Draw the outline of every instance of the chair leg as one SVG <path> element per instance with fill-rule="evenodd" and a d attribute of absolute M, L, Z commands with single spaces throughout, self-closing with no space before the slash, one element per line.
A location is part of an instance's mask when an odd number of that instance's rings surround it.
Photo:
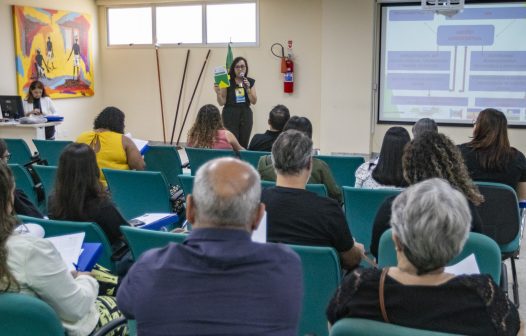
<path fill-rule="evenodd" d="M 510 257 L 512 269 L 513 285 L 513 292 L 514 302 L 517 308 L 519 308 L 520 304 L 519 298 L 518 287 L 520 285 L 518 285 L 516 269 L 515 262 L 515 257 Z"/>
<path fill-rule="evenodd" d="M 508 297 L 508 280 L 507 267 L 505 263 L 506 262 L 501 262 L 501 268 L 500 287 L 507 297 Z"/>

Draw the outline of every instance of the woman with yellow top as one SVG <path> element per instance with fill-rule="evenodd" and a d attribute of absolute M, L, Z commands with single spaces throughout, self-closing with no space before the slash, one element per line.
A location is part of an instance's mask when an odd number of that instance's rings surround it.
<path fill-rule="evenodd" d="M 75 142 L 87 144 L 95 150 L 98 166 L 101 171 L 100 177 L 102 184 L 107 185 L 104 175 L 102 173 L 102 168 L 118 169 L 123 170 L 144 170 L 145 164 L 143 159 L 138 149 L 131 139 L 124 135 L 124 125 L 125 115 L 120 109 L 111 106 L 105 108 L 96 118 L 94 122 L 94 130 L 82 133 Z"/>

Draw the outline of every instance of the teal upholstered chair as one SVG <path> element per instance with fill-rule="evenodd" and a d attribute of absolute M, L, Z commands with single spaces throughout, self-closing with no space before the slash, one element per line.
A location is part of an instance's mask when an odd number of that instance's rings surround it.
<path fill-rule="evenodd" d="M 453 265 L 461 261 L 470 255 L 474 254 L 479 269 L 482 274 L 488 274 L 492 277 L 496 284 L 500 284 L 501 274 L 501 257 L 499 247 L 494 240 L 482 234 L 470 232 L 469 236 L 461 253 L 449 262 L 448 265 Z M 395 247 L 392 238 L 392 228 L 382 234 L 379 244 L 378 265 L 381 268 L 389 266 L 397 266 L 397 261 Z"/>
<path fill-rule="evenodd" d="M 47 201 L 49 196 L 52 192 L 54 188 L 57 171 L 58 167 L 56 166 L 33 165 L 32 167 L 40 179 L 44 190 L 45 198 L 45 203 L 47 207 Z"/>
<path fill-rule="evenodd" d="M 3 138 L 6 143 L 8 148 L 8 149 L 11 154 L 11 158 L 9 159 L 9 163 L 14 164 L 19 164 L 23 165 L 31 161 L 32 155 L 30 150 L 26 142 L 22 139 Z"/>
<path fill-rule="evenodd" d="M 258 164 L 260 157 L 271 154 L 269 153 L 271 152 L 259 151 L 241 150 L 243 151 L 239 151 L 239 156 L 241 160 L 245 161 L 257 169 Z"/>
<path fill-rule="evenodd" d="M 514 189 L 504 184 L 487 182 L 476 182 L 479 189 L 485 200 L 477 209 L 482 219 L 483 225 L 482 232 L 496 241 L 500 249 L 502 260 L 510 259 L 513 281 L 513 294 L 514 302 L 518 308 L 520 304 L 518 289 L 519 285 L 515 263 L 515 259 L 518 259 L 520 250 L 520 243 L 522 239 L 523 225 L 524 224 L 521 218 L 518 199 Z M 501 284 L 505 292 L 508 292 L 508 286 L 506 264 L 502 263 L 502 272 L 503 278 Z"/>
<path fill-rule="evenodd" d="M 121 230 L 131 250 L 135 260 L 136 260 L 146 251 L 150 249 L 163 247 L 167 245 L 171 242 L 180 243 L 184 242 L 187 236 L 187 234 L 148 230 L 139 228 L 123 226 Z"/>
<path fill-rule="evenodd" d="M 118 170 L 110 169 L 103 169 L 111 196 L 124 217 L 129 220 L 147 213 L 168 213 L 172 212 L 170 201 L 169 185 L 161 172 L 144 171 Z"/>
<path fill-rule="evenodd" d="M 180 174 L 179 176 L 178 174 L 179 181 L 185 195 L 188 195 L 192 193 L 193 188 L 194 176 L 192 175 Z"/>
<path fill-rule="evenodd" d="M 62 152 L 66 146 L 72 143 L 72 141 L 60 140 L 44 140 L 32 139 L 33 142 L 38 152 L 41 159 L 47 161 L 48 165 L 54 166 L 58 166 L 60 156 Z"/>
<path fill-rule="evenodd" d="M 334 178 L 336 182 L 340 187 L 347 186 L 354 187 L 355 183 L 355 172 L 359 166 L 365 162 L 364 158 L 361 156 L 350 156 L 328 155 L 316 155 L 314 157 L 324 161 L 330 168 Z"/>
<path fill-rule="evenodd" d="M 353 236 L 358 242 L 363 244 L 366 252 L 370 252 L 370 246 L 372 235 L 372 230 L 376 213 L 386 198 L 397 195 L 403 190 L 394 188 L 378 189 L 365 189 L 350 187 L 343 187 L 343 192 L 345 212 L 346 219 Z"/>
<path fill-rule="evenodd" d="M 65 336 L 65 331 L 57 314 L 48 304 L 39 298 L 24 294 L 18 293 L 0 293 L 0 333 L 4 335 L 29 336 L 39 335 L 54 336 Z"/>
<path fill-rule="evenodd" d="M 103 250 L 102 254 L 97 263 L 113 272 L 116 272 L 116 264 L 111 260 L 112 252 L 111 244 L 103 231 L 96 223 L 88 222 L 79 222 L 42 219 L 19 215 L 20 220 L 24 223 L 33 223 L 41 225 L 45 231 L 45 237 L 50 237 L 81 232 L 85 232 L 84 242 L 101 243 Z"/>
<path fill-rule="evenodd" d="M 39 201 L 38 197 L 37 190 L 40 186 L 35 186 L 33 180 L 25 167 L 19 164 L 8 164 L 8 165 L 12 172 L 15 180 L 16 188 L 21 190 L 27 195 L 29 199 L 35 206 L 39 206 Z"/>
<path fill-rule="evenodd" d="M 289 245 L 300 257 L 302 262 L 304 291 L 303 307 L 300 320 L 299 331 L 299 335 L 305 335 L 310 334 L 319 336 L 328 335 L 327 322 L 325 310 L 331 298 L 338 286 L 341 278 L 339 258 L 335 250 L 329 247 L 317 247 L 293 245 Z"/>
<path fill-rule="evenodd" d="M 377 321 L 358 318 L 345 318 L 336 322 L 331 329 L 330 336 L 369 336 L 373 335 L 392 336 L 453 336 L 454 334 L 445 333 L 411 328 L 400 326 L 394 324 Z"/>
<path fill-rule="evenodd" d="M 307 184 L 305 189 L 309 191 L 313 192 L 322 197 L 328 197 L 328 192 L 326 186 L 323 184 Z M 276 186 L 276 182 L 274 181 L 261 180 L 261 187 L 264 188 L 274 187 Z"/>
<path fill-rule="evenodd" d="M 218 158 L 223 157 L 237 157 L 236 152 L 232 150 L 212 149 L 186 147 L 185 149 L 190 165 L 191 175 L 195 175 L 199 167 L 208 161 Z"/>
<path fill-rule="evenodd" d="M 178 175 L 183 174 L 181 158 L 176 147 L 172 146 L 149 145 L 144 157 L 147 171 L 158 171 L 162 173 L 169 184 L 173 186 L 179 184 L 179 180 Z"/>

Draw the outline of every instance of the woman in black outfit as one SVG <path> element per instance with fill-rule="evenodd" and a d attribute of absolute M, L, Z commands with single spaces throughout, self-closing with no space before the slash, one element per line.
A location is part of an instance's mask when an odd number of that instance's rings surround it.
<path fill-rule="evenodd" d="M 247 148 L 249 141 L 253 123 L 253 113 L 250 106 L 256 104 L 257 100 L 256 90 L 254 86 L 255 80 L 248 77 L 248 64 L 245 58 L 241 57 L 236 57 L 233 61 L 229 70 L 230 84 L 229 88 L 219 88 L 217 84 L 213 85 L 217 96 L 217 101 L 220 106 L 224 106 L 222 116 L 224 127 L 234 134 L 242 147 Z"/>
<path fill-rule="evenodd" d="M 459 146 L 463 156 L 464 160 L 472 179 L 476 181 L 496 182 L 505 184 L 516 190 L 519 199 L 523 200 L 526 199 L 526 158 L 522 152 L 510 146 L 507 131 L 507 120 L 504 113 L 495 109 L 489 108 L 480 112 L 474 126 L 472 141 Z"/>
<path fill-rule="evenodd" d="M 124 241 L 120 229 L 120 225 L 129 225 L 115 206 L 99 180 L 99 173 L 95 153 L 88 144 L 72 143 L 65 148 L 60 157 L 54 190 L 48 201 L 49 207 L 49 218 L 53 219 L 73 221 L 95 222 L 101 227 L 112 245 L 114 251 L 122 247 Z"/>

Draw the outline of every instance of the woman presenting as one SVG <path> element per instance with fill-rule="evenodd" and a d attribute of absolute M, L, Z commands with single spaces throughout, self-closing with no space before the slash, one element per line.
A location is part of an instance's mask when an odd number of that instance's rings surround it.
<path fill-rule="evenodd" d="M 56 110 L 53 102 L 46 92 L 45 88 L 43 83 L 37 80 L 32 82 L 29 87 L 28 93 L 25 100 L 23 101 L 23 105 L 25 116 L 36 115 L 51 115 L 56 114 Z M 45 129 L 45 134 L 46 140 L 53 140 L 55 135 L 55 126 L 46 126 Z"/>
<path fill-rule="evenodd" d="M 222 113 L 223 124 L 229 131 L 233 133 L 238 140 L 241 146 L 247 148 L 253 123 L 253 113 L 250 107 L 251 104 L 256 104 L 257 100 L 256 90 L 254 86 L 255 80 L 251 78 L 247 77 L 248 73 L 248 65 L 246 59 L 242 57 L 236 57 L 233 61 L 229 70 L 230 80 L 230 86 L 227 88 L 219 88 L 217 84 L 213 85 L 217 96 L 217 101 L 220 106 L 224 106 Z"/>

